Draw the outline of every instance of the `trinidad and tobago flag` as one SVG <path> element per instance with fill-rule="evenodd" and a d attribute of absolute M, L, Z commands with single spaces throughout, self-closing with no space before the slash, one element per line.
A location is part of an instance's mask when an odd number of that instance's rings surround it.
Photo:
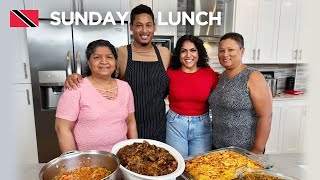
<path fill-rule="evenodd" d="M 10 27 L 38 27 L 39 21 L 38 14 L 38 10 L 11 10 L 10 13 Z"/>

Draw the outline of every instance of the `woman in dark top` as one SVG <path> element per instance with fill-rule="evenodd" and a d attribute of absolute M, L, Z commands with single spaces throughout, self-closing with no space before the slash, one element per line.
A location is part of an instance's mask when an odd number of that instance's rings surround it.
<path fill-rule="evenodd" d="M 271 92 L 262 74 L 256 70 L 247 66 L 242 63 L 242 58 L 244 51 L 243 37 L 237 33 L 227 33 L 220 39 L 218 56 L 220 64 L 226 69 L 220 77 L 217 87 L 211 94 L 209 98 L 210 107 L 212 111 L 213 125 L 213 146 L 216 148 L 221 148 L 229 146 L 236 146 L 244 148 L 258 154 L 263 153 L 269 134 L 271 125 L 272 109 L 272 99 Z"/>

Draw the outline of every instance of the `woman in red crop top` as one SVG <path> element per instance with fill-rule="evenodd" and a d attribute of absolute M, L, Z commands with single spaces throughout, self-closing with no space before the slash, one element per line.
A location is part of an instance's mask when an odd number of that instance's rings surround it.
<path fill-rule="evenodd" d="M 169 89 L 169 96 L 170 108 L 167 115 L 166 143 L 170 145 L 176 149 L 184 156 L 194 155 L 200 153 L 211 150 L 212 138 L 212 129 L 208 111 L 208 98 L 211 92 L 215 87 L 218 81 L 218 78 L 216 74 L 208 65 L 208 56 L 202 40 L 192 35 L 184 35 L 178 40 L 172 56 L 171 63 L 167 72 L 170 80 Z"/>

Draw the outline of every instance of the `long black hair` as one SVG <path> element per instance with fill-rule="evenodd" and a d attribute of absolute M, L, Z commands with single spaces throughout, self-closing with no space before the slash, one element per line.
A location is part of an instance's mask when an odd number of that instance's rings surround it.
<path fill-rule="evenodd" d="M 193 35 L 185 35 L 181 37 L 180 37 L 177 42 L 173 52 L 172 58 L 169 67 L 175 70 L 176 70 L 183 66 L 182 65 L 180 61 L 180 54 L 181 48 L 184 42 L 186 41 L 190 41 L 194 44 L 198 51 L 198 56 L 199 58 L 197 64 L 198 67 L 209 67 L 208 60 L 209 60 L 206 49 L 205 48 L 203 44 L 203 41 L 197 37 Z"/>
<path fill-rule="evenodd" d="M 109 41 L 101 39 L 97 40 L 96 40 L 89 43 L 86 49 L 85 53 L 87 61 L 86 66 L 85 64 L 85 68 L 84 75 L 86 76 L 90 76 L 92 73 L 89 67 L 88 62 L 90 58 L 90 57 L 95 51 L 97 47 L 106 47 L 110 48 L 110 49 L 116 60 L 118 59 L 118 55 L 116 49 Z M 116 77 L 116 69 L 111 75 L 113 78 Z"/>

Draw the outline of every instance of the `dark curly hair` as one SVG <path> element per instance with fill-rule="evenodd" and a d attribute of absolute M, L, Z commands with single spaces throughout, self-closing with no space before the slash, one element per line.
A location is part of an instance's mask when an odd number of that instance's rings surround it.
<path fill-rule="evenodd" d="M 97 40 L 96 40 L 89 43 L 86 49 L 85 53 L 87 61 L 86 62 L 84 74 L 86 76 L 90 76 L 92 73 L 89 67 L 88 62 L 90 58 L 90 57 L 95 51 L 97 47 L 106 47 L 110 48 L 111 51 L 117 61 L 118 55 L 116 49 L 109 41 L 101 39 Z M 112 76 L 113 78 L 116 77 L 116 71 L 112 73 Z"/>
<path fill-rule="evenodd" d="M 203 44 L 203 41 L 197 37 L 193 35 L 185 35 L 181 37 L 180 37 L 177 42 L 173 52 L 172 58 L 169 67 L 175 70 L 176 70 L 183 66 L 182 65 L 180 61 L 180 54 L 181 48 L 184 42 L 186 41 L 190 41 L 194 44 L 198 51 L 198 56 L 199 58 L 197 64 L 198 67 L 209 67 L 208 60 L 209 60 L 206 49 L 205 48 Z"/>
<path fill-rule="evenodd" d="M 154 23 L 154 16 L 153 12 L 150 7 L 149 7 L 145 5 L 141 4 L 132 9 L 130 16 L 130 25 L 133 25 L 133 22 L 135 18 L 135 16 L 143 13 L 149 14 L 152 18 L 152 19 Z"/>

